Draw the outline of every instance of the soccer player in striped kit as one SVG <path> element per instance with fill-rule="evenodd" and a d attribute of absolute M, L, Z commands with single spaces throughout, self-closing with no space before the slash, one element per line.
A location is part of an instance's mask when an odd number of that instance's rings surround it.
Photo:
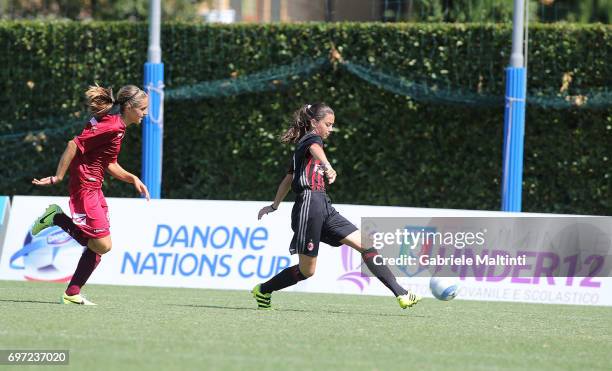
<path fill-rule="evenodd" d="M 290 254 L 299 254 L 299 264 L 285 269 L 266 282 L 255 286 L 252 291 L 259 309 L 271 309 L 271 293 L 293 285 L 312 276 L 315 272 L 320 241 L 333 246 L 348 245 L 360 253 L 369 270 L 396 296 L 401 308 L 405 309 L 416 304 L 421 298 L 400 286 L 387 266 L 374 264 L 374 257 L 378 254 L 375 248 L 362 248 L 360 230 L 336 211 L 325 191 L 325 177 L 330 185 L 335 181 L 337 175 L 326 157 L 323 140 L 328 138 L 332 131 L 335 119 L 334 111 L 322 102 L 311 105 L 305 105 L 295 112 L 292 126 L 281 136 L 281 143 L 296 143 L 294 154 L 287 174 L 279 185 L 275 198 L 272 204 L 261 209 L 258 214 L 258 219 L 276 210 L 291 188 L 297 195 L 292 211 L 292 227 L 294 234 L 290 246 Z"/>
<path fill-rule="evenodd" d="M 85 248 L 70 282 L 61 299 L 62 304 L 96 305 L 79 294 L 81 289 L 99 263 L 102 255 L 108 253 L 112 246 L 109 227 L 108 207 L 101 189 L 105 171 L 115 178 L 133 184 L 137 192 L 149 199 L 149 193 L 147 188 L 138 177 L 126 171 L 118 164 L 117 159 L 126 128 L 133 124 L 140 124 L 148 109 L 148 97 L 146 93 L 134 85 L 128 85 L 119 89 L 116 101 L 111 90 L 97 85 L 91 87 L 85 92 L 92 117 L 81 134 L 70 140 L 59 162 L 55 175 L 39 179 L 33 179 L 32 183 L 41 186 L 51 186 L 60 183 L 70 168 L 69 194 L 72 219 L 68 217 L 58 205 L 50 205 L 35 222 L 32 228 L 32 234 L 37 235 L 40 231 L 53 225 L 60 227 Z"/>

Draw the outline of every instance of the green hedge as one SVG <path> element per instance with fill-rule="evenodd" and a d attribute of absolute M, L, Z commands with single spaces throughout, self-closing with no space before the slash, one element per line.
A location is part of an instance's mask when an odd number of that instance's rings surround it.
<path fill-rule="evenodd" d="M 305 102 L 325 101 L 336 110 L 337 132 L 330 138 L 327 149 L 340 177 L 329 191 L 334 202 L 365 204 L 499 210 L 503 127 L 503 105 L 492 107 L 478 104 L 452 105 L 418 101 L 381 90 L 335 65 L 268 92 L 204 99 L 170 101 L 165 105 L 163 196 L 169 198 L 271 200 L 293 149 L 278 143 L 277 137 L 290 122 L 291 113 Z M 161 35 L 167 90 L 199 82 L 246 75 L 301 60 L 327 56 L 333 44 L 345 60 L 392 73 L 432 87 L 502 96 L 504 89 L 503 77 L 510 50 L 510 27 L 506 25 L 365 24 L 237 25 L 165 24 Z M 124 23 L 27 23 L 0 22 L 0 61 L 2 67 L 0 105 L 0 144 L 6 147 L 0 154 L 0 194 L 66 194 L 65 187 L 39 189 L 28 184 L 32 177 L 53 173 L 66 141 L 79 131 L 79 126 L 66 126 L 83 107 L 83 90 L 94 81 L 116 87 L 141 82 L 147 46 L 147 24 Z M 558 111 L 529 105 L 526 121 L 524 192 L 524 211 L 602 214 L 611 215 L 612 108 L 590 109 L 588 105 Z M 530 28 L 529 67 L 529 95 L 558 96 L 565 73 L 573 74 L 568 94 L 598 92 L 611 87 L 612 26 L 537 25 Z M 139 174 L 141 163 L 141 131 L 132 127 L 124 142 L 120 161 L 125 168 Z M 128 185 L 110 179 L 104 186 L 107 196 L 134 196 L 134 190 Z M 25 132 L 37 133 L 44 126 L 44 137 L 26 138 Z"/>

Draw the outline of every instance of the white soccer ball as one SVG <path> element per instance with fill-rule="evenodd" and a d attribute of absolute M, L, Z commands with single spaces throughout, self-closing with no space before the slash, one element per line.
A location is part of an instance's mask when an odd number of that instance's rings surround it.
<path fill-rule="evenodd" d="M 430 289 L 434 297 L 440 300 L 447 301 L 451 300 L 456 297 L 459 289 L 459 283 L 456 278 L 448 277 L 432 277 L 430 281 Z"/>

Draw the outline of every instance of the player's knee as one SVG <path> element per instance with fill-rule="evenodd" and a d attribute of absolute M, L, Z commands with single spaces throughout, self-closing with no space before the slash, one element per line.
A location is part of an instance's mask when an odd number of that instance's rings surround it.
<path fill-rule="evenodd" d="M 112 243 L 108 242 L 98 242 L 97 244 L 96 242 L 95 250 L 98 254 L 103 255 L 111 251 L 112 247 Z"/>
<path fill-rule="evenodd" d="M 105 254 L 111 251 L 112 247 L 112 244 L 108 243 L 109 244 L 104 244 L 102 247 L 102 252 L 103 250 L 102 254 Z"/>
<path fill-rule="evenodd" d="M 307 279 L 311 277 L 315 274 L 316 268 L 317 267 L 306 267 L 304 268 L 300 267 L 300 271 L 303 276 Z"/>

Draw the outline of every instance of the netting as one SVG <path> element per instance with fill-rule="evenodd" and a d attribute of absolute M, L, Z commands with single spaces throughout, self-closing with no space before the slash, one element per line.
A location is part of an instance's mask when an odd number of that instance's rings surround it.
<path fill-rule="evenodd" d="M 474 92 L 461 87 L 441 86 L 412 80 L 390 70 L 386 71 L 347 61 L 336 62 L 325 57 L 315 59 L 307 59 L 238 77 L 201 82 L 179 87 L 165 89 L 165 101 L 169 103 L 173 101 L 209 99 L 270 91 L 288 87 L 296 79 L 316 73 L 324 72 L 336 65 L 366 82 L 394 94 L 408 97 L 416 101 L 440 104 L 456 104 L 474 106 L 490 106 L 503 105 L 504 96 Z M 36 151 L 53 137 L 67 138 L 82 126 L 86 112 L 78 112 L 70 116 L 41 118 L 15 122 L 10 126 L 21 130 L 0 135 L 0 146 L 4 149 L 0 153 L 0 161 L 7 161 L 12 157 L 18 157 L 26 152 Z M 571 95 L 562 89 L 556 94 L 547 95 L 543 92 L 535 92 L 528 95 L 528 105 L 545 108 L 564 109 L 570 108 L 591 109 L 612 108 L 612 92 L 604 88 L 598 90 L 586 92 L 575 92 Z"/>
<path fill-rule="evenodd" d="M 234 78 L 200 82 L 195 84 L 166 90 L 165 97 L 167 101 L 180 100 L 191 100 L 221 97 L 275 90 L 285 86 L 300 76 L 305 76 L 331 67 L 332 63 L 328 59 L 320 58 L 316 60 L 306 60 L 287 65 L 272 68 L 246 76 Z M 337 65 L 364 81 L 394 94 L 405 96 L 421 102 L 448 104 L 461 104 L 475 106 L 493 106 L 503 104 L 505 98 L 501 95 L 484 94 L 467 90 L 461 87 L 452 88 L 447 86 L 441 87 L 423 82 L 412 81 L 392 71 L 384 71 L 348 61 L 343 61 Z M 538 92 L 528 95 L 527 101 L 529 105 L 545 108 L 564 109 L 568 108 L 597 109 L 612 107 L 612 92 L 604 88 L 587 92 L 575 92 L 571 95 L 566 91 L 548 95 L 544 92 Z"/>
<path fill-rule="evenodd" d="M 231 78 L 210 81 L 206 81 L 186 86 L 165 90 L 165 99 L 169 101 L 176 100 L 192 100 L 210 98 L 225 97 L 249 93 L 253 93 L 274 90 L 289 84 L 298 77 L 303 76 L 307 76 L 329 65 L 329 61 L 325 58 L 320 58 L 315 60 L 308 59 L 296 62 L 289 65 L 278 66 L 248 75 Z"/>

